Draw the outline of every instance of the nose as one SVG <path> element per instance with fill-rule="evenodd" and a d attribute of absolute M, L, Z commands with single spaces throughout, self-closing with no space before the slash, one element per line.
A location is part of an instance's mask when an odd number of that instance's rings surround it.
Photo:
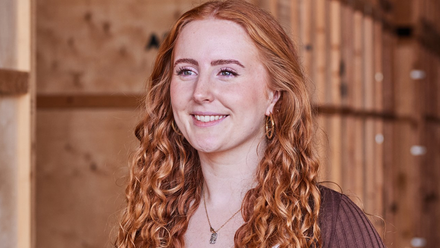
<path fill-rule="evenodd" d="M 212 101 L 214 97 L 212 89 L 212 84 L 210 79 L 209 76 L 207 76 L 199 75 L 199 76 L 195 84 L 195 86 L 193 96 L 194 100 L 199 103 L 210 102 Z"/>

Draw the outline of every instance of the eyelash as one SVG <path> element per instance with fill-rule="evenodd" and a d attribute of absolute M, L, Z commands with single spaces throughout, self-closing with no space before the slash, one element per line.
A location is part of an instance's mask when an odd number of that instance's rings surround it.
<path fill-rule="evenodd" d="M 229 68 L 221 68 L 218 74 L 219 74 L 222 76 L 231 77 L 231 76 L 235 77 L 240 75 L 234 70 Z M 193 71 L 191 69 L 183 67 L 179 67 L 176 71 L 176 74 L 180 76 L 190 76 L 188 75 L 184 75 L 185 72 L 189 72 L 193 73 Z M 225 75 L 221 75 L 222 73 L 230 73 L 230 75 Z"/>
<path fill-rule="evenodd" d="M 184 74 L 186 72 L 193 72 L 191 69 L 183 67 L 180 67 L 176 70 L 176 74 L 180 76 Z M 188 75 L 183 75 L 186 76 Z"/>
<path fill-rule="evenodd" d="M 234 77 L 239 75 L 236 71 L 229 68 L 221 68 L 219 72 L 219 74 L 224 73 L 226 72 L 232 74 L 230 75 L 223 75 L 228 77 L 230 76 L 234 76 Z"/>

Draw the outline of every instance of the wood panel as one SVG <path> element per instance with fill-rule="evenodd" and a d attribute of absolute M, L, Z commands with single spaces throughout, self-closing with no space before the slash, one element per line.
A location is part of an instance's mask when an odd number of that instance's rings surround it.
<path fill-rule="evenodd" d="M 145 82 L 153 65 L 158 46 L 173 23 L 183 12 L 193 6 L 193 0 L 179 1 L 172 0 L 156 1 L 145 1 L 141 3 L 134 1 L 119 1 L 115 0 L 107 1 L 72 1 L 62 0 L 58 1 L 48 0 L 37 1 L 37 48 L 38 94 L 61 94 L 90 93 L 101 94 L 114 92 L 131 94 L 143 92 Z"/>
<path fill-rule="evenodd" d="M 68 111 L 64 110 L 39 110 L 37 116 L 37 138 L 38 142 L 37 151 L 37 212 L 37 247 L 113 247 L 109 244 L 114 240 L 116 223 L 125 200 L 124 193 L 129 157 L 137 144 L 133 131 L 140 114 L 134 110 L 77 110 L 73 109 Z"/>

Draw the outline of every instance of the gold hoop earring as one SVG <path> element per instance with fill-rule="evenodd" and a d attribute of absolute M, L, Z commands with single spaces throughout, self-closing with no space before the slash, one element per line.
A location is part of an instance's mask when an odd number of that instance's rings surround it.
<path fill-rule="evenodd" d="M 171 124 L 171 126 L 175 133 L 179 135 L 183 135 L 182 134 L 179 129 L 175 126 L 175 121 L 173 120 Z"/>
<path fill-rule="evenodd" d="M 275 130 L 275 124 L 274 122 L 272 113 L 271 112 L 269 116 L 266 116 L 266 121 L 265 125 L 266 131 L 266 136 L 269 140 L 270 139 L 273 137 Z"/>

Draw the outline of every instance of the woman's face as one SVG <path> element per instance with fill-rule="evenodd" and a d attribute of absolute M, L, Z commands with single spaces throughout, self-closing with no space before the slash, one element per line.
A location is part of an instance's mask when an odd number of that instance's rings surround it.
<path fill-rule="evenodd" d="M 234 22 L 214 19 L 192 21 L 184 27 L 178 38 L 174 52 L 174 70 L 171 82 L 171 102 L 175 121 L 184 136 L 195 149 L 204 153 L 215 153 L 233 151 L 239 151 L 248 152 L 265 138 L 265 116 L 270 114 L 279 95 L 268 89 L 269 76 L 260 60 L 258 51 L 254 44 L 243 28 Z"/>

